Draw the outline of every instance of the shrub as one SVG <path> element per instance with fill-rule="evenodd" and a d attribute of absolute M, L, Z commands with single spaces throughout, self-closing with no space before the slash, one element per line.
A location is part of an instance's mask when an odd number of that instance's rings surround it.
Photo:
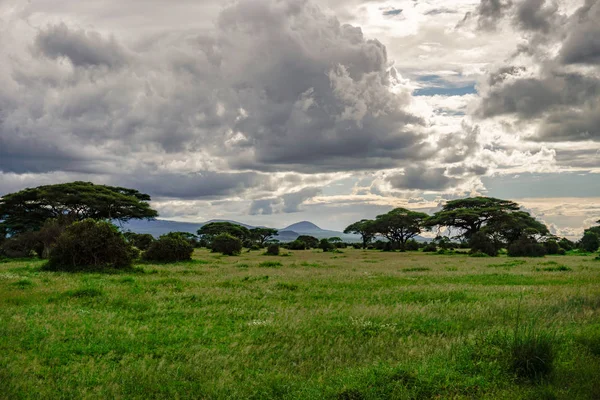
<path fill-rule="evenodd" d="M 566 250 L 562 248 L 559 248 L 557 254 L 560 255 L 566 255 Z"/>
<path fill-rule="evenodd" d="M 150 234 L 140 234 L 132 232 L 127 232 L 123 234 L 127 240 L 134 246 L 143 251 L 147 250 L 150 246 L 156 239 Z"/>
<path fill-rule="evenodd" d="M 353 249 L 362 249 L 362 244 L 358 243 L 352 243 L 351 245 Z"/>
<path fill-rule="evenodd" d="M 319 248 L 323 250 L 323 252 L 327 252 L 333 250 L 335 247 L 332 243 L 327 240 L 329 239 L 321 239 L 321 240 L 319 243 Z"/>
<path fill-rule="evenodd" d="M 546 255 L 546 250 L 544 246 L 533 239 L 526 236 L 521 236 L 521 237 L 508 246 L 508 255 L 512 257 L 542 257 Z"/>
<path fill-rule="evenodd" d="M 584 234 L 578 246 L 583 250 L 587 252 L 595 252 L 600 246 L 600 241 L 597 234 L 593 232 L 589 231 Z"/>
<path fill-rule="evenodd" d="M 567 251 L 572 250 L 575 246 L 575 244 L 571 241 L 565 238 L 561 238 L 559 242 L 558 241 L 559 246 Z"/>
<path fill-rule="evenodd" d="M 211 251 L 221 253 L 224 255 L 237 255 L 241 253 L 242 247 L 242 241 L 238 238 L 227 233 L 223 233 L 218 235 L 213 238 L 212 242 Z"/>
<path fill-rule="evenodd" d="M 485 233 L 481 232 L 476 232 L 471 238 L 470 242 L 469 242 L 471 250 L 469 252 L 474 253 L 480 252 L 488 255 L 494 257 L 498 255 L 498 250 L 496 246 L 492 240 Z"/>
<path fill-rule="evenodd" d="M 550 255 L 555 255 L 559 253 L 559 251 L 560 247 L 556 241 L 552 240 L 549 240 L 543 243 L 546 250 L 546 253 Z"/>
<path fill-rule="evenodd" d="M 170 262 L 187 261 L 191 260 L 191 256 L 193 252 L 193 246 L 188 241 L 181 237 L 170 235 L 163 235 L 157 240 L 153 241 L 143 255 L 145 261 L 165 263 Z"/>
<path fill-rule="evenodd" d="M 289 243 L 287 247 L 291 250 L 306 250 L 307 248 L 307 244 L 303 241 L 299 240 L 295 240 L 295 241 Z"/>
<path fill-rule="evenodd" d="M 424 247 L 423 248 L 423 252 L 436 252 L 437 250 L 437 246 L 433 243 L 429 243 Z"/>
<path fill-rule="evenodd" d="M 409 240 L 408 240 L 405 245 L 405 250 L 408 251 L 418 251 L 419 249 L 419 245 L 417 241 L 413 239 Z"/>
<path fill-rule="evenodd" d="M 301 241 L 305 243 L 307 249 L 313 248 L 317 248 L 319 245 L 319 240 L 315 237 L 307 235 L 301 235 L 295 240 Z"/>
<path fill-rule="evenodd" d="M 279 255 L 280 251 L 280 247 L 279 244 L 275 244 L 269 244 L 267 248 L 266 253 L 268 255 L 275 255 L 275 256 Z"/>
<path fill-rule="evenodd" d="M 94 271 L 106 269 L 120 269 L 129 268 L 135 255 L 135 251 L 113 224 L 107 222 L 88 219 L 73 224 L 67 227 L 57 240 L 50 254 L 48 263 L 43 267 L 48 270 L 60 270 L 69 272 L 76 271 Z"/>
<path fill-rule="evenodd" d="M 37 232 L 25 232 L 5 240 L 0 248 L 0 256 L 11 258 L 28 258 L 43 254 L 43 245 L 40 241 Z"/>

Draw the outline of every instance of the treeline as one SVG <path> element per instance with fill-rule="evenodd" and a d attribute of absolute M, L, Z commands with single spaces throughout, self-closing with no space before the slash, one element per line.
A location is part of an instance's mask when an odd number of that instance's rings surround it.
<path fill-rule="evenodd" d="M 600 225 L 587 229 L 582 239 L 576 243 L 551 235 L 547 227 L 528 213 L 521 210 L 517 203 L 488 197 L 477 197 L 449 201 L 434 215 L 397 208 L 372 220 L 363 219 L 348 226 L 344 232 L 361 235 L 361 243 L 345 243 L 338 237 L 320 240 L 311 236 L 304 235 L 289 243 L 279 243 L 276 238 L 279 231 L 269 228 L 249 228 L 228 222 L 215 222 L 204 225 L 194 234 L 186 232 L 172 232 L 157 239 L 151 235 L 120 231 L 112 222 L 121 222 L 133 219 L 152 219 L 159 214 L 149 206 L 150 196 L 131 189 L 94 184 L 87 182 L 74 182 L 65 184 L 41 186 L 0 197 L 0 257 L 21 258 L 36 256 L 49 260 L 45 268 L 52 269 L 75 270 L 83 266 L 95 268 L 128 268 L 137 257 L 148 262 L 168 262 L 190 260 L 194 247 L 205 247 L 222 254 L 231 255 L 239 254 L 244 247 L 250 250 L 266 249 L 265 254 L 279 254 L 281 247 L 292 250 L 320 249 L 324 251 L 337 251 L 348 246 L 387 251 L 447 251 L 456 248 L 467 248 L 472 255 L 496 256 L 504 248 L 510 256 L 542 256 L 546 254 L 562 254 L 574 248 L 593 253 L 599 247 Z M 423 232 L 446 229 L 448 234 L 438 236 L 428 243 L 416 242 L 415 237 Z"/>
<path fill-rule="evenodd" d="M 600 225 L 586 230 L 582 239 L 577 243 L 552 235 L 546 225 L 532 217 L 528 212 L 522 211 L 516 202 L 487 197 L 475 197 L 448 201 L 441 210 L 432 215 L 401 208 L 396 208 L 388 213 L 377 216 L 374 220 L 362 220 L 354 223 L 347 227 L 344 232 L 361 235 L 363 248 L 367 248 L 378 235 L 387 239 L 386 250 L 412 250 L 416 248 L 413 238 L 425 231 L 437 230 L 438 234 L 444 228 L 449 235 L 437 237 L 427 249 L 432 250 L 433 245 L 437 245 L 443 250 L 453 247 L 469 248 L 472 255 L 480 255 L 497 256 L 502 249 L 506 249 L 509 256 L 523 256 L 528 257 L 543 256 L 547 254 L 564 254 L 568 251 L 577 248 L 587 252 L 593 252 L 599 249 Z M 457 242 L 452 243 L 450 237 Z"/>

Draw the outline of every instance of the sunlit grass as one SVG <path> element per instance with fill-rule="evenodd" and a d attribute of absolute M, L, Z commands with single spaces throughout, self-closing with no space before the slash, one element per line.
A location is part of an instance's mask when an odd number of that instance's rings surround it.
<path fill-rule="evenodd" d="M 27 260 L 0 263 L 0 398 L 173 398 L 408 399 L 449 398 L 530 399 L 537 398 L 588 399 L 600 397 L 598 340 L 600 331 L 600 264 L 591 256 L 566 256 L 537 259 L 482 258 L 416 253 L 390 253 L 345 249 L 343 254 L 293 250 L 290 256 L 263 256 L 261 250 L 226 258 L 203 250 L 196 251 L 194 261 L 165 265 L 141 264 L 132 272 L 120 274 L 51 273 L 39 270 L 43 262 Z M 545 364 L 526 364 L 540 354 L 552 354 L 552 369 L 540 370 Z M 530 330 L 515 339 L 515 321 Z M 543 379 L 523 380 L 529 374 Z"/>

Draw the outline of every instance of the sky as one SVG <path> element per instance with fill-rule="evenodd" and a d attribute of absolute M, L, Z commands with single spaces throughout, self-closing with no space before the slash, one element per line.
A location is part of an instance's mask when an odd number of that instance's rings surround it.
<path fill-rule="evenodd" d="M 318 0 L 200 0 L 28 0 L 0 0 L 0 195 L 35 186 L 79 180 L 135 188 L 152 196 L 152 204 L 164 219 L 198 222 L 214 219 L 230 219 L 250 224 L 281 227 L 307 219 L 326 229 L 341 230 L 354 221 L 377 216 L 399 206 L 432 214 L 450 199 L 480 195 L 515 200 L 560 236 L 576 237 L 600 217 L 600 0 Z"/>

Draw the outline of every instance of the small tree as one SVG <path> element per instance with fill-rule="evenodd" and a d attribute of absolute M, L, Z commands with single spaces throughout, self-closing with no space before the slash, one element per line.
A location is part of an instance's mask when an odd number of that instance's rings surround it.
<path fill-rule="evenodd" d="M 428 218 L 428 214 L 417 212 L 402 208 L 397 208 L 387 213 L 376 217 L 374 228 L 377 232 L 388 239 L 391 243 L 392 248 L 399 248 L 404 252 L 406 243 L 409 240 L 420 234 L 425 225 L 425 222 Z"/>
<path fill-rule="evenodd" d="M 319 245 L 319 240 L 315 237 L 307 235 L 301 235 L 295 240 L 299 241 L 304 242 L 306 246 L 306 248 L 317 248 Z"/>
<path fill-rule="evenodd" d="M 582 238 L 579 243 L 579 247 L 584 251 L 589 252 L 593 252 L 597 251 L 600 246 L 600 242 L 597 234 L 592 231 L 587 231 Z"/>
<path fill-rule="evenodd" d="M 260 228 L 256 228 L 250 229 L 250 236 L 253 241 L 257 243 L 260 247 L 264 247 L 265 243 L 274 237 L 278 235 L 278 230 L 270 228 Z"/>
<path fill-rule="evenodd" d="M 279 244 L 275 243 L 273 243 L 268 245 L 266 252 L 267 255 L 275 255 L 275 256 L 279 255 L 280 251 L 280 247 Z"/>
<path fill-rule="evenodd" d="M 212 251 L 222 253 L 223 255 L 227 255 L 231 256 L 240 254 L 242 249 L 242 242 L 239 238 L 234 236 L 227 233 L 223 233 L 213 238 L 212 243 Z"/>
<path fill-rule="evenodd" d="M 326 239 L 321 239 L 321 241 L 319 243 L 319 248 L 323 250 L 323 252 L 327 252 L 332 250 L 336 247 L 328 240 Z"/>
<path fill-rule="evenodd" d="M 307 248 L 307 246 L 305 242 L 300 240 L 295 240 L 295 241 L 288 243 L 287 248 L 289 248 L 291 250 L 306 250 Z"/>
<path fill-rule="evenodd" d="M 50 254 L 48 263 L 43 267 L 48 270 L 77 271 L 130 268 L 136 253 L 132 247 L 113 224 L 107 222 L 89 219 L 82 221 L 76 222 L 65 229 L 56 242 Z"/>
<path fill-rule="evenodd" d="M 495 244 L 493 240 L 487 235 L 483 232 L 479 231 L 472 235 L 470 241 L 470 254 L 479 253 L 483 253 L 488 255 L 494 257 L 498 255 L 498 249 Z"/>
<path fill-rule="evenodd" d="M 140 234 L 132 232 L 125 232 L 124 235 L 128 242 L 139 249 L 143 251 L 147 250 L 150 246 L 156 239 L 150 234 Z"/>
<path fill-rule="evenodd" d="M 191 244 L 180 236 L 167 234 L 162 236 L 157 240 L 153 241 L 148 248 L 143 254 L 142 258 L 146 261 L 164 263 L 184 261 L 190 261 L 193 252 L 193 248 Z"/>
<path fill-rule="evenodd" d="M 344 231 L 345 234 L 356 234 L 361 235 L 362 243 L 362 248 L 365 250 L 376 235 L 376 230 L 374 221 L 370 220 L 363 219 L 348 226 Z"/>
<path fill-rule="evenodd" d="M 513 242 L 508 248 L 508 255 L 512 257 L 542 257 L 546 255 L 546 250 L 544 246 L 536 241 L 533 237 L 524 234 L 518 239 Z"/>

